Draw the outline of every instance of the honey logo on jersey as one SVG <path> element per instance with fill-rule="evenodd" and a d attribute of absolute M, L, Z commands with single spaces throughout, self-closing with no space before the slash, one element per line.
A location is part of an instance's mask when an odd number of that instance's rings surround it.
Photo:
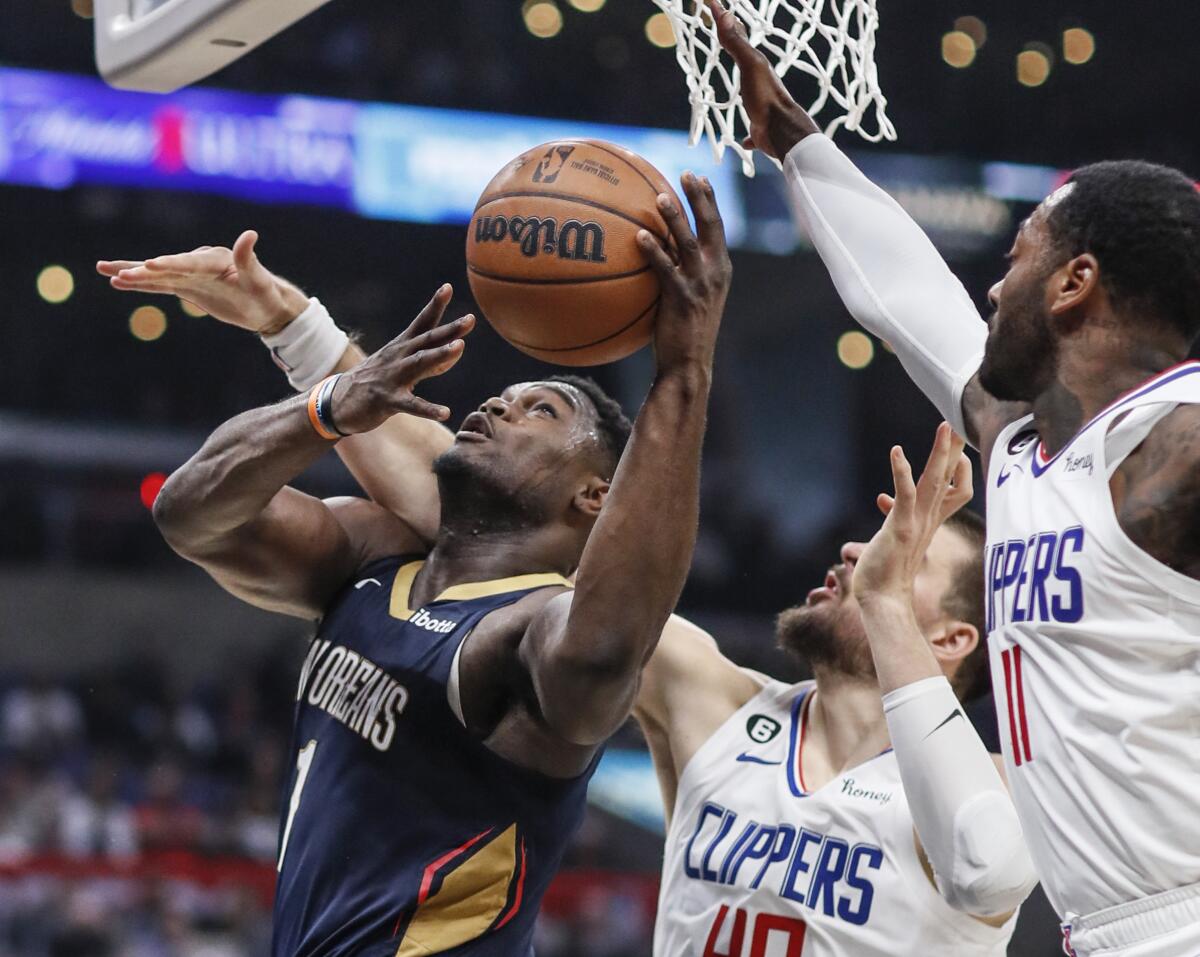
<path fill-rule="evenodd" d="M 523 256 L 533 258 L 542 255 L 557 255 L 559 259 L 603 263 L 607 261 L 605 251 L 605 229 L 600 223 L 593 221 L 568 220 L 560 224 L 555 217 L 494 215 L 477 217 L 473 235 L 478 244 L 512 242 L 518 246 Z"/>

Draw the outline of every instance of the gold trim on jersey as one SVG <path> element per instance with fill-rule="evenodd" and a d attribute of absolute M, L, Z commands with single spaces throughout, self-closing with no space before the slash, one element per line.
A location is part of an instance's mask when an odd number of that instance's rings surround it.
<path fill-rule="evenodd" d="M 479 582 L 464 583 L 449 587 L 436 596 L 435 601 L 456 600 L 460 601 L 492 596 L 517 591 L 550 586 L 573 587 L 568 579 L 555 573 L 535 573 Z M 390 595 L 389 616 L 402 620 L 409 620 L 416 611 L 408 606 L 412 587 L 416 576 L 425 563 L 421 560 L 404 564 L 397 570 Z"/>
<path fill-rule="evenodd" d="M 472 856 L 446 873 L 439 888 L 420 901 L 394 957 L 422 957 L 443 952 L 480 937 L 489 930 L 505 908 L 517 863 L 517 827 L 513 824 Z"/>

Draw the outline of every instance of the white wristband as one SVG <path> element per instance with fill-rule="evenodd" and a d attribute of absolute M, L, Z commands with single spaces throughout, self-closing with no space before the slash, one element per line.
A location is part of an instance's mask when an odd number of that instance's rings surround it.
<path fill-rule="evenodd" d="M 329 312 L 317 298 L 309 298 L 309 306 L 278 334 L 259 337 L 269 350 L 275 363 L 286 372 L 290 383 L 298 392 L 310 388 L 330 374 L 344 353 L 349 343 L 349 336 L 334 323 Z"/>

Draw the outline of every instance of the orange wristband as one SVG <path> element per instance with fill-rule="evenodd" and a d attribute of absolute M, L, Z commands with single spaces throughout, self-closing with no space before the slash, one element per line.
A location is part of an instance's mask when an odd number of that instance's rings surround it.
<path fill-rule="evenodd" d="M 310 424 L 319 437 L 328 441 L 336 441 L 345 435 L 335 429 L 329 409 L 329 400 L 340 374 L 336 374 L 326 378 L 311 389 L 307 402 L 307 413 Z"/>

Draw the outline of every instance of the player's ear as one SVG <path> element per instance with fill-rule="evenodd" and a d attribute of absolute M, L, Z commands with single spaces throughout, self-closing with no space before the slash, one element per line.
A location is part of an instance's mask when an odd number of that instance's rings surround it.
<path fill-rule="evenodd" d="M 572 503 L 575 509 L 591 520 L 595 520 L 598 516 L 610 489 L 610 482 L 597 476 L 591 476 L 576 490 Z"/>
<path fill-rule="evenodd" d="M 939 663 L 943 665 L 964 660 L 978 646 L 980 639 L 979 631 L 973 624 L 959 620 L 950 620 L 945 623 L 940 631 L 931 641 L 932 650 Z"/>
<path fill-rule="evenodd" d="M 1096 295 L 1102 294 L 1099 263 L 1095 256 L 1090 253 L 1083 253 L 1071 259 L 1053 275 L 1049 292 L 1051 313 L 1057 317 L 1063 316 L 1093 301 Z"/>

